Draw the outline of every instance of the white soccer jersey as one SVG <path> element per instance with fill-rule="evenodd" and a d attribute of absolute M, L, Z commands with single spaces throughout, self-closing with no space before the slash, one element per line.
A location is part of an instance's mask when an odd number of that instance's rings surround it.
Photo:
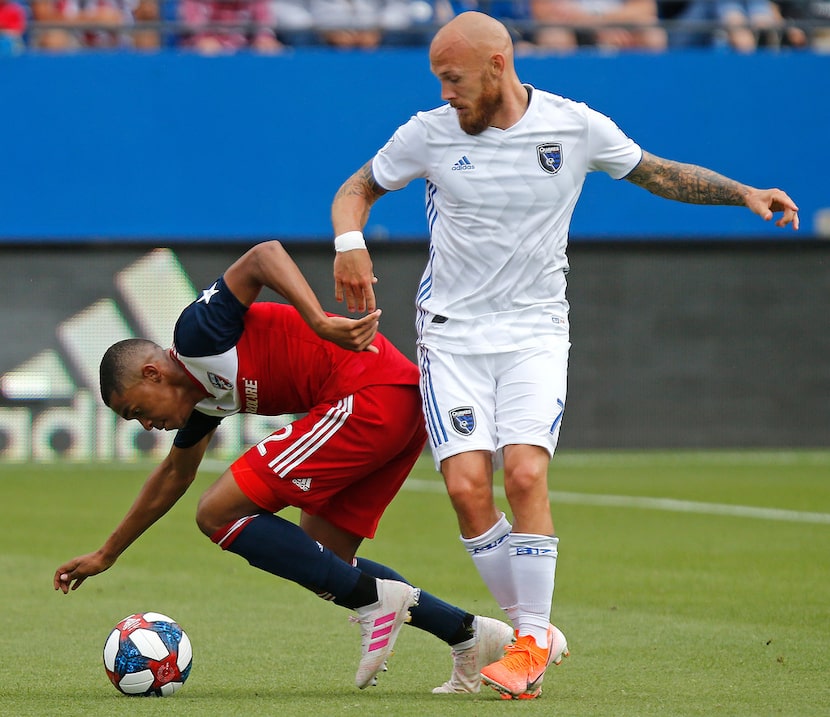
<path fill-rule="evenodd" d="M 449 105 L 417 114 L 400 128 L 372 160 L 374 178 L 385 190 L 398 190 L 417 177 L 426 179 L 426 210 L 431 239 L 430 256 L 417 295 L 419 340 L 423 345 L 460 353 L 500 352 L 530 347 L 539 333 L 567 333 L 567 303 L 565 299 L 566 246 L 571 217 L 588 171 L 604 171 L 617 180 L 627 175 L 640 161 L 643 151 L 608 118 L 583 104 L 527 86 L 531 101 L 521 121 L 506 130 L 490 127 L 474 137 L 461 130 L 455 110 Z"/>

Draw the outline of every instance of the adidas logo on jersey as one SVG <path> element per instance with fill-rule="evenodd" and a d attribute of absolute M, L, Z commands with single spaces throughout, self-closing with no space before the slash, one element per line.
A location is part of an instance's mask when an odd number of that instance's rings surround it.
<path fill-rule="evenodd" d="M 467 156 L 465 155 L 452 166 L 452 170 L 454 171 L 475 170 L 475 165 L 471 163 Z"/>
<path fill-rule="evenodd" d="M 302 491 L 306 492 L 310 489 L 312 480 L 311 478 L 296 478 L 292 479 L 292 483 L 296 485 Z"/>

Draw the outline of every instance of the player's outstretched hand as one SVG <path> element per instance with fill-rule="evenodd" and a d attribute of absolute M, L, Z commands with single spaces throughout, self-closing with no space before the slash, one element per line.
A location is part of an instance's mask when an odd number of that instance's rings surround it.
<path fill-rule="evenodd" d="M 355 249 L 337 253 L 334 262 L 335 297 L 338 302 L 342 302 L 344 298 L 349 312 L 375 311 L 376 303 L 373 285 L 378 282 L 373 273 L 372 263 L 368 250 L 364 249 Z"/>
<path fill-rule="evenodd" d="M 60 590 L 66 595 L 70 590 L 76 590 L 84 581 L 88 577 L 99 574 L 107 569 L 112 565 L 112 561 L 104 558 L 98 551 L 74 558 L 60 566 L 56 571 L 53 579 L 54 589 Z"/>
<path fill-rule="evenodd" d="M 353 319 L 337 316 L 328 316 L 325 324 L 316 331 L 321 337 L 334 343 L 342 348 L 354 351 L 369 351 L 378 354 L 378 349 L 371 344 L 378 331 L 379 321 L 381 310 L 377 309 L 358 319 Z"/>
<path fill-rule="evenodd" d="M 747 207 L 766 221 L 772 219 L 775 213 L 782 212 L 782 216 L 775 222 L 776 226 L 783 227 L 791 223 L 793 230 L 798 230 L 799 226 L 798 207 L 786 193 L 779 189 L 764 189 L 766 190 L 752 189 L 745 198 Z"/>

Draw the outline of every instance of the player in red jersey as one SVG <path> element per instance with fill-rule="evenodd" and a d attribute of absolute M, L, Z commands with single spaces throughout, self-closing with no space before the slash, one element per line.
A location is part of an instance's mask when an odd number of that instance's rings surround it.
<path fill-rule="evenodd" d="M 265 415 L 306 414 L 248 449 L 200 498 L 196 519 L 201 531 L 224 549 L 241 555 L 253 566 L 293 581 L 357 613 L 362 629 L 362 656 L 355 680 L 359 688 L 375 683 L 406 620 L 453 646 L 453 674 L 438 692 L 478 692 L 481 667 L 501 655 L 513 632 L 506 623 L 466 612 L 410 585 L 391 568 L 354 556 L 363 539 L 373 537 L 379 520 L 423 450 L 426 438 L 421 409 L 417 368 L 378 332 L 379 310 L 356 320 L 327 314 L 292 260 L 278 242 L 265 242 L 248 251 L 182 312 L 175 327 L 173 347 L 167 350 L 145 339 L 128 339 L 110 346 L 101 363 L 101 392 L 104 402 L 124 419 L 139 421 L 145 429 L 178 430 L 169 454 L 150 475 L 133 504 L 100 549 L 62 564 L 54 574 L 54 587 L 65 594 L 110 567 L 133 542 L 172 507 L 192 483 L 213 434 L 224 417 L 240 412 Z M 293 306 L 255 301 L 264 285 L 284 296 Z M 274 514 L 289 505 L 302 509 L 299 526 Z"/>

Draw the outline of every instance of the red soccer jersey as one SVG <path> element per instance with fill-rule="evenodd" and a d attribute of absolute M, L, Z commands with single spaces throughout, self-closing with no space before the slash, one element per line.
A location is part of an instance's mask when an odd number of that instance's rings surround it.
<path fill-rule="evenodd" d="M 320 403 L 335 401 L 369 385 L 390 384 L 418 385 L 418 369 L 389 340 L 379 334 L 373 342 L 379 353 L 347 351 L 317 336 L 293 307 L 270 303 L 257 303 L 250 308 L 245 317 L 243 334 L 236 346 L 238 360 L 237 389 L 242 395 L 241 412 L 268 415 L 305 412 Z"/>
<path fill-rule="evenodd" d="M 345 531 L 372 538 L 383 511 L 399 489 L 423 449 L 427 437 L 421 412 L 417 367 L 380 334 L 374 341 L 379 353 L 348 351 L 318 337 L 292 306 L 263 302 L 246 309 L 220 279 L 184 310 L 177 323 L 171 354 L 205 392 L 185 427 L 176 434 L 175 445 L 180 448 L 191 447 L 211 431 L 223 417 L 240 411 L 265 415 L 306 414 L 252 446 L 231 468 L 241 490 L 257 505 L 274 513 L 291 504 L 312 515 L 319 515 Z"/>
<path fill-rule="evenodd" d="M 206 396 L 196 407 L 196 411 L 207 416 L 222 417 L 239 412 L 274 415 L 305 412 L 322 403 L 337 401 L 369 385 L 418 385 L 418 368 L 379 333 L 374 341 L 379 353 L 347 351 L 317 336 L 305 322 L 294 307 L 270 302 L 259 302 L 246 309 L 220 279 L 182 312 L 176 326 L 171 354 L 205 392 Z M 176 445 L 190 444 L 195 436 L 182 436 Z M 203 435 L 208 431 L 201 429 L 196 432 Z"/>

